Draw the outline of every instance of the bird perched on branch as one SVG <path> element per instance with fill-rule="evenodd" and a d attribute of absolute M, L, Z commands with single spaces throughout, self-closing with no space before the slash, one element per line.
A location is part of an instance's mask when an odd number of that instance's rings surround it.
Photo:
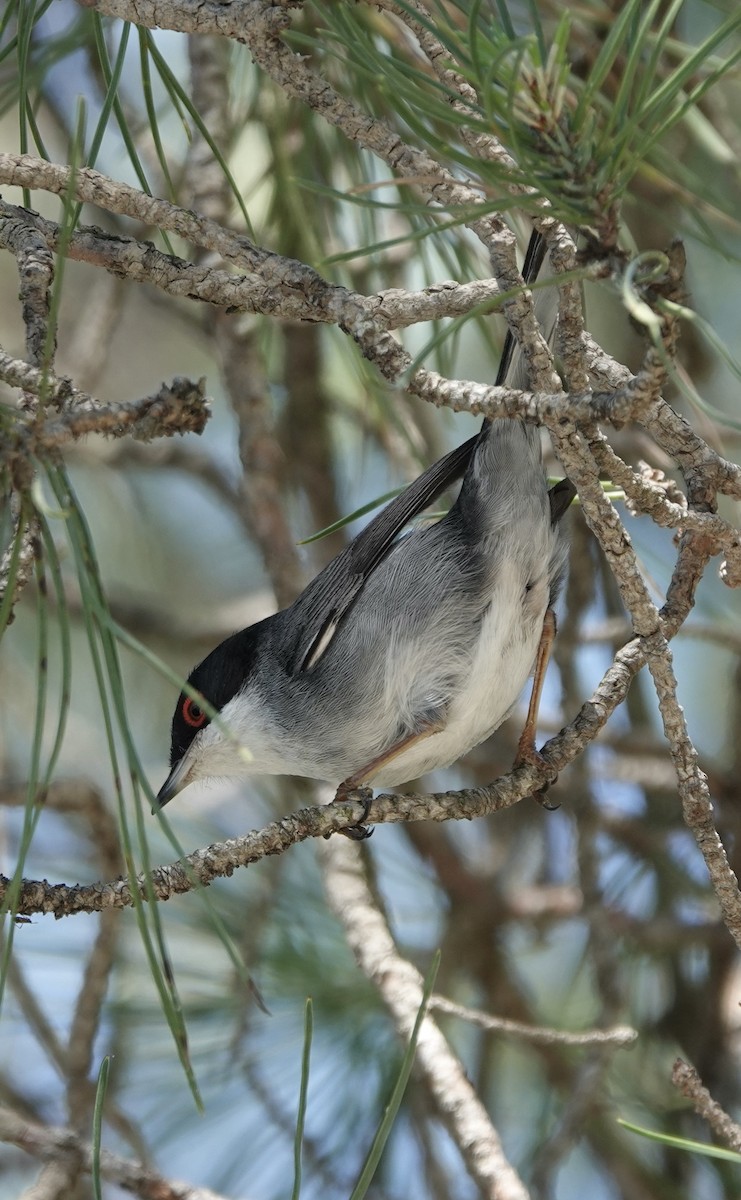
<path fill-rule="evenodd" d="M 517 419 L 486 419 L 480 433 L 436 462 L 394 499 L 305 589 L 291 606 L 223 641 L 193 670 L 187 682 L 207 704 L 185 692 L 179 696 L 172 723 L 171 771 L 156 800 L 161 807 L 193 781 L 219 776 L 302 775 L 338 785 L 337 800 L 362 785 L 395 786 L 452 763 L 490 735 L 509 714 L 531 673 L 535 674 L 530 708 L 518 751 L 518 761 L 537 759 L 534 741 L 539 695 L 555 629 L 554 604 L 564 572 L 567 545 L 559 524 L 576 491 L 566 478 L 548 490 L 537 429 Z M 446 515 L 434 524 L 403 533 L 408 523 L 462 476 L 461 493 Z M 527 376 L 513 337 L 508 333 L 496 382 L 526 387 Z M 536 309 L 545 338 L 552 339 L 557 317 L 556 288 L 540 291 Z M 546 245 L 534 233 L 523 268 L 524 281 L 533 282 L 542 265 Z"/>

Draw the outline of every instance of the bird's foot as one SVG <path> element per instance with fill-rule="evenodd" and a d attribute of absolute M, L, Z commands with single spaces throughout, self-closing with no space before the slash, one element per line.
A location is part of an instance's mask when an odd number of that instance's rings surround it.
<path fill-rule="evenodd" d="M 513 766 L 515 768 L 525 765 L 529 765 L 535 768 L 540 772 L 547 772 L 550 777 L 544 785 L 532 793 L 534 797 L 542 807 L 548 811 L 557 811 L 561 805 L 550 803 L 546 797 L 547 790 L 558 780 L 558 774 L 536 747 L 533 740 L 523 735 L 519 742 L 517 754 Z"/>
<path fill-rule="evenodd" d="M 332 803 L 341 803 L 356 799 L 363 803 L 363 813 L 359 820 L 356 824 L 340 830 L 338 832 L 354 841 L 365 841 L 373 834 L 373 829 L 367 827 L 364 823 L 368 816 L 373 796 L 373 789 L 355 785 L 352 780 L 347 780 L 339 786 Z M 328 834 L 324 837 L 332 836 Z"/>

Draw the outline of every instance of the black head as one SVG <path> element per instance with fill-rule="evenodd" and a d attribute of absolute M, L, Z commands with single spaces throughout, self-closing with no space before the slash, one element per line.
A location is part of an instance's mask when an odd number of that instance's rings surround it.
<path fill-rule="evenodd" d="M 253 670 L 261 633 L 267 623 L 263 621 L 233 635 L 215 648 L 189 675 L 188 683 L 201 694 L 214 710 L 219 711 L 244 687 Z M 171 767 L 180 761 L 200 729 L 209 724 L 210 719 L 193 698 L 181 692 L 173 717 L 171 735 Z"/>
<path fill-rule="evenodd" d="M 269 618 L 231 636 L 214 649 L 189 675 L 188 683 L 199 692 L 214 710 L 220 712 L 237 693 L 243 689 L 253 672 L 262 640 L 265 636 Z M 210 718 L 194 699 L 185 693 L 181 693 L 174 712 L 171 730 L 170 775 L 157 797 L 160 808 L 188 783 L 179 768 L 198 732 L 209 724 Z"/>

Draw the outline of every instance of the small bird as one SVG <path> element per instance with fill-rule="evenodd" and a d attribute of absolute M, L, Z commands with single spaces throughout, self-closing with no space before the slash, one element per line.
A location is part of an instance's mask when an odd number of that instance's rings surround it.
<path fill-rule="evenodd" d="M 576 492 L 568 478 L 547 489 L 538 430 L 518 420 L 486 419 L 480 433 L 433 464 L 400 494 L 307 586 L 291 606 L 225 639 L 192 671 L 187 682 L 221 718 L 217 724 L 191 694 L 180 694 L 172 722 L 170 773 L 156 799 L 159 808 L 194 781 L 222 776 L 301 775 L 336 784 L 338 800 L 361 786 L 393 787 L 450 764 L 488 737 L 507 718 L 531 673 L 535 676 L 528 717 L 519 745 L 517 762 L 538 760 L 534 742 L 539 696 L 555 629 L 554 604 L 563 579 L 567 547 L 560 523 Z M 433 524 L 402 534 L 409 522 L 462 476 L 461 493 L 446 515 Z M 527 386 L 527 376 L 508 332 L 497 377 L 503 383 L 515 358 L 514 386 Z M 546 244 L 534 233 L 523 268 L 525 282 L 532 282 L 543 264 Z M 546 337 L 552 339 L 556 322 L 556 288 L 539 292 L 538 305 L 547 297 L 549 315 L 538 314 Z"/>

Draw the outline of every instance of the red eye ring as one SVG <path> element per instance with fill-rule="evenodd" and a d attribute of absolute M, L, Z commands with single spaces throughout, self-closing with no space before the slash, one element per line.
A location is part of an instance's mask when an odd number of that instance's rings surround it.
<path fill-rule="evenodd" d="M 182 714 L 183 718 L 188 725 L 194 728 L 199 728 L 207 721 L 207 715 L 197 704 L 192 698 L 186 696 L 182 706 Z"/>

